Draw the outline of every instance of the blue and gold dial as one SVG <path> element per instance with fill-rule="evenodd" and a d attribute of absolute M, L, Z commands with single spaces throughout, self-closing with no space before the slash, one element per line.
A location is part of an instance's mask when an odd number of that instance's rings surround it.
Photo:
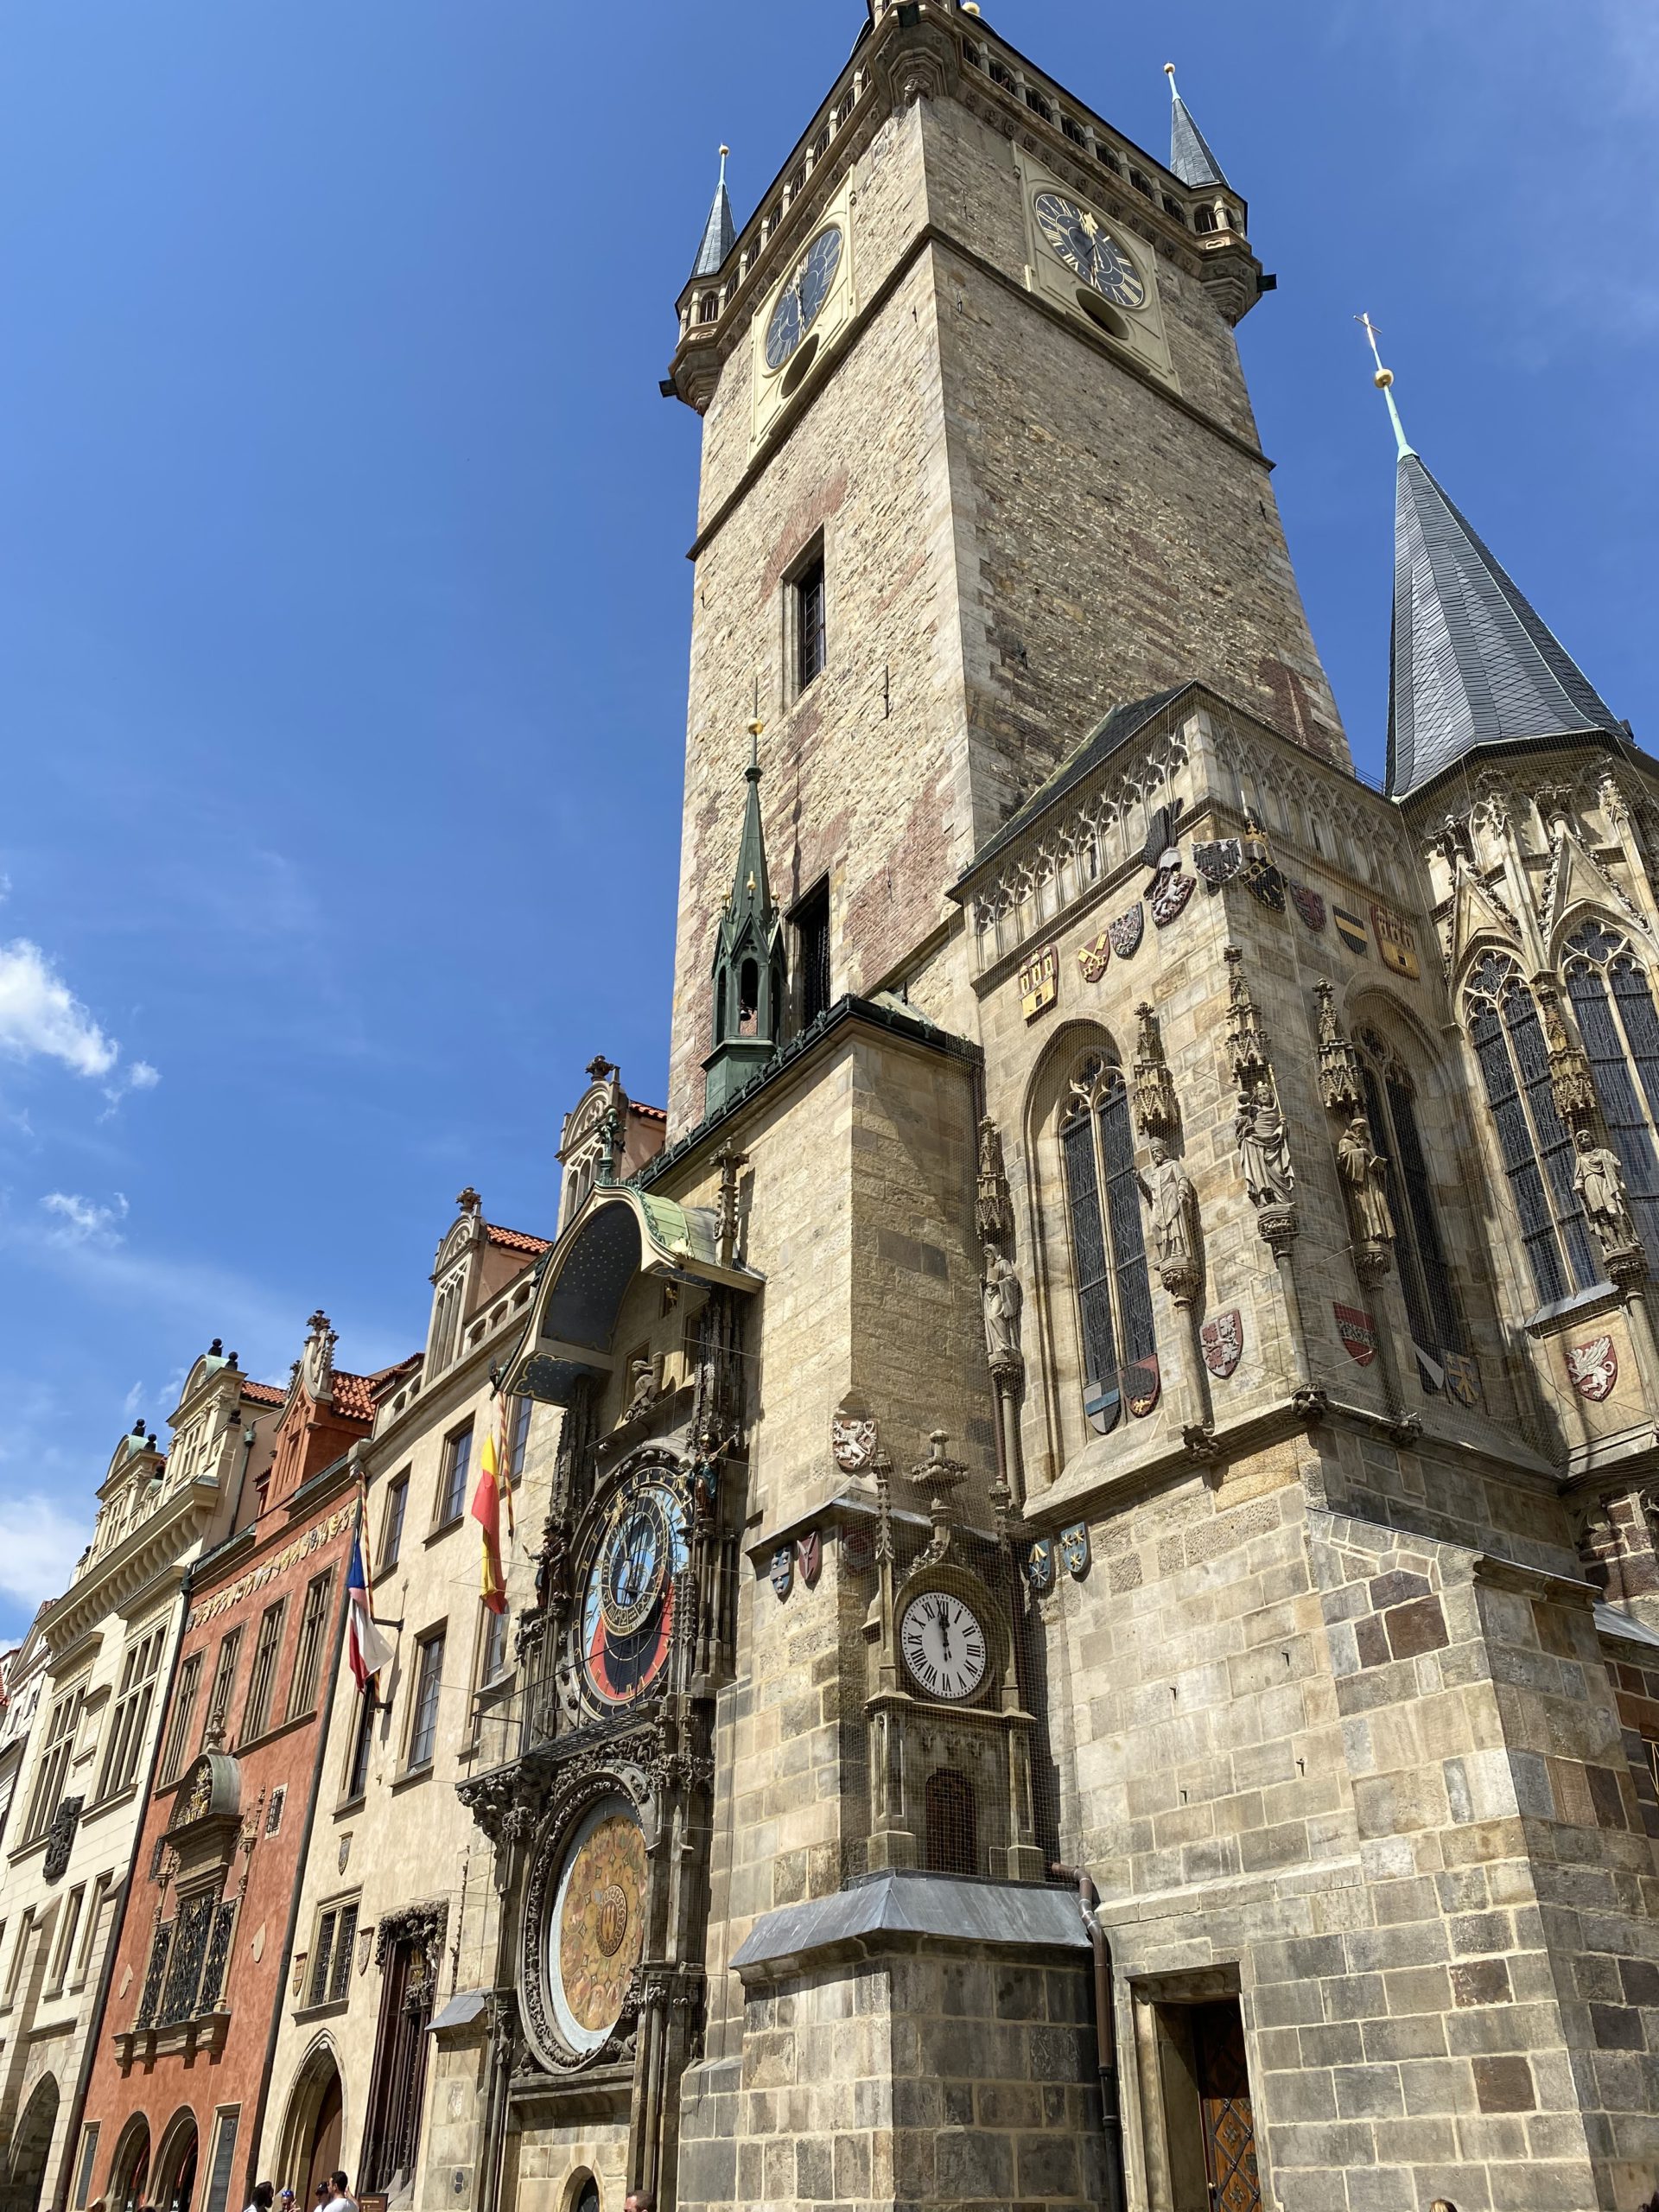
<path fill-rule="evenodd" d="M 690 1555 L 683 1503 L 668 1484 L 649 1477 L 625 1484 L 607 1514 L 586 1575 L 580 1627 L 581 1654 L 588 1688 L 602 1707 L 613 1707 L 629 1704 L 658 1685 L 667 1664 L 673 1628 L 676 1578 L 686 1567 Z"/>
<path fill-rule="evenodd" d="M 1095 292 L 1118 307 L 1135 309 L 1146 305 L 1147 285 L 1127 251 L 1102 226 L 1089 210 L 1058 192 L 1044 191 L 1034 200 L 1034 213 L 1045 237 L 1056 256 Z"/>
<path fill-rule="evenodd" d="M 823 308 L 840 264 L 843 249 L 842 232 L 838 225 L 830 225 L 819 232 L 808 246 L 776 302 L 766 332 L 765 359 L 769 371 L 780 370 L 792 357 Z"/>

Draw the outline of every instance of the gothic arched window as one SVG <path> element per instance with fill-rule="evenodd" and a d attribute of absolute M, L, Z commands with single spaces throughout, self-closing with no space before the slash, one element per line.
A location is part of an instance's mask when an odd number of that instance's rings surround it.
<path fill-rule="evenodd" d="M 1551 1084 L 1548 1051 L 1535 1001 L 1511 959 L 1490 952 L 1477 967 L 1465 987 L 1470 1035 L 1482 1072 L 1539 1301 L 1548 1305 L 1601 1281 L 1603 1271 L 1573 1187 L 1573 1146 L 1556 1108 Z"/>
<path fill-rule="evenodd" d="M 1446 1261 L 1433 1185 L 1417 1117 L 1414 1088 L 1410 1076 L 1385 1039 L 1375 1030 L 1359 1032 L 1361 1075 L 1374 1143 L 1386 1159 L 1385 1178 L 1390 1212 L 1395 1225 L 1395 1255 L 1414 1342 L 1440 1359 L 1446 1352 L 1462 1353 L 1467 1346 Z"/>
<path fill-rule="evenodd" d="M 1659 1167 L 1649 1122 L 1659 1122 L 1659 1021 L 1646 969 L 1633 955 L 1627 938 L 1595 921 L 1577 930 L 1563 950 L 1563 972 L 1609 1135 L 1622 1163 L 1633 1215 L 1649 1256 L 1659 1264 Z"/>
<path fill-rule="evenodd" d="M 1155 1400 L 1155 1339 L 1129 1104 L 1122 1069 L 1096 1052 L 1074 1075 L 1061 1108 L 1059 1129 L 1077 1302 L 1086 1414 L 1103 1434 L 1116 1426 L 1128 1382 L 1130 1402 Z"/>

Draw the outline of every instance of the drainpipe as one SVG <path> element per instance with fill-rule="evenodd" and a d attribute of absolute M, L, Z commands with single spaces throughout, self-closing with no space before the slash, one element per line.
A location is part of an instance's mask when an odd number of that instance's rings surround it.
<path fill-rule="evenodd" d="M 248 2145 L 248 2161 L 244 2190 L 245 2201 L 251 2200 L 258 2165 L 262 2134 L 270 2094 L 275 2055 L 284 2007 L 310 1843 L 329 1740 L 339 1665 L 349 1605 L 345 1587 L 349 1573 L 349 1550 L 340 1556 L 348 1575 L 343 1576 L 330 1664 L 320 1684 L 316 1750 L 314 1758 L 309 1793 L 296 1857 L 293 1888 L 281 1957 L 281 1966 Z M 341 2157 L 343 2164 L 346 2150 L 342 2132 Z"/>
<path fill-rule="evenodd" d="M 1108 1936 L 1097 1916 L 1098 1893 L 1086 1871 L 1057 1864 L 1050 1870 L 1057 1876 L 1077 1883 L 1079 1911 L 1093 1951 L 1095 2002 L 1102 2133 L 1106 2169 L 1105 2203 L 1108 2212 L 1126 2212 L 1119 2077 L 1115 2042 L 1115 1999 L 1113 1967 Z"/>
<path fill-rule="evenodd" d="M 149 1762 L 145 1768 L 139 1796 L 130 1859 L 121 1891 L 118 1914 L 113 1912 L 86 2032 L 55 2190 L 50 2201 L 61 2212 L 67 2212 L 73 2191 L 74 2169 L 91 2080 L 103 2026 L 122 1929 L 131 1899 L 145 1826 L 144 1815 L 167 1726 L 181 1658 L 185 1624 L 188 1617 L 194 1562 L 186 1566 L 181 1588 L 177 1623 L 166 1686 Z"/>

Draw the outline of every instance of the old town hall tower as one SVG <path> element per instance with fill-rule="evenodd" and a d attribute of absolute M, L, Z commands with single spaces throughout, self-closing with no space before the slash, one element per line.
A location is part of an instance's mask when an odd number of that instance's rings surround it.
<path fill-rule="evenodd" d="M 702 418 L 683 829 L 667 1128 L 630 1104 L 608 1061 L 565 1124 L 565 1201 L 502 1387 L 561 1410 L 536 1605 L 518 1627 L 524 1688 L 466 1797 L 494 1853 L 500 1940 L 450 2106 L 479 2115 L 480 2212 L 609 2212 L 636 2183 L 677 2204 L 1316 2212 L 1452 2202 L 1611 2210 L 1659 2179 L 1659 1361 L 1646 1290 L 1659 1250 L 1659 784 L 1632 739 L 1400 432 L 1389 788 L 1357 779 L 1297 592 L 1232 335 L 1266 289 L 1244 203 L 1175 90 L 1168 159 L 1149 156 L 953 0 L 875 0 L 845 68 L 741 230 L 721 183 L 685 291 L 665 391 Z"/>

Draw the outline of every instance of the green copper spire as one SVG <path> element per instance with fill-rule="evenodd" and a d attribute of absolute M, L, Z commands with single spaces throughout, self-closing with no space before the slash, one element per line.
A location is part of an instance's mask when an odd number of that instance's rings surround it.
<path fill-rule="evenodd" d="M 785 939 L 781 917 L 770 892 L 760 798 L 759 741 L 765 726 L 758 720 L 750 725 L 751 758 L 744 774 L 747 788 L 733 887 L 717 928 L 713 968 L 714 1004 L 714 1049 L 703 1064 L 706 1075 L 705 1110 L 711 1115 L 746 1085 L 776 1050 L 781 1038 L 785 1001 Z"/>

